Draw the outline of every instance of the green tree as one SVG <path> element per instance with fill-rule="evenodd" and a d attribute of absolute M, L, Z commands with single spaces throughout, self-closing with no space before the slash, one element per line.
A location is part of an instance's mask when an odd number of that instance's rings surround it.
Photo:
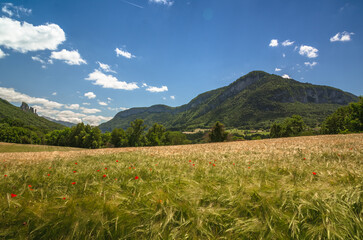
<path fill-rule="evenodd" d="M 306 126 L 301 116 L 299 115 L 294 115 L 290 118 L 286 118 L 282 123 L 276 123 L 278 122 L 273 123 L 273 124 L 270 129 L 270 137 L 272 138 L 285 137 L 298 136 L 305 130 Z"/>
<path fill-rule="evenodd" d="M 126 132 L 128 137 L 128 142 L 129 146 L 136 147 L 140 146 L 144 146 L 146 142 L 146 137 L 145 139 L 144 131 L 146 127 L 144 124 L 144 121 L 141 119 L 136 119 L 136 120 L 130 123 L 130 127 L 128 128 Z"/>
<path fill-rule="evenodd" d="M 166 145 L 177 145 L 188 144 L 192 142 L 188 140 L 187 139 L 186 135 L 181 132 L 177 131 L 168 131 L 164 133 L 163 144 Z"/>
<path fill-rule="evenodd" d="M 163 140 L 165 132 L 165 128 L 162 125 L 155 123 L 148 131 L 146 135 L 147 143 L 147 145 L 154 146 L 158 146 L 163 144 Z"/>
<path fill-rule="evenodd" d="M 213 127 L 212 128 L 210 133 L 209 134 L 209 138 L 211 142 L 222 142 L 226 140 L 228 136 L 228 134 L 229 133 L 225 132 L 224 125 L 218 121 L 217 121 Z"/>
<path fill-rule="evenodd" d="M 128 145 L 128 138 L 125 131 L 122 129 L 115 128 L 112 132 L 111 135 L 111 143 L 116 147 L 127 147 Z"/>

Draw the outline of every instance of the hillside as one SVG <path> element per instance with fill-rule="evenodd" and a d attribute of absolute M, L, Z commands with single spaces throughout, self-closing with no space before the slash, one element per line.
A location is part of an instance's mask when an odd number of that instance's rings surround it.
<path fill-rule="evenodd" d="M 6 118 L 19 120 L 24 126 L 25 127 L 29 127 L 33 126 L 40 129 L 45 132 L 47 131 L 64 128 L 65 127 L 61 125 L 48 120 L 30 111 L 26 111 L 20 110 L 22 109 L 11 104 L 7 101 L 3 99 L 0 98 L 0 121 Z"/>
<path fill-rule="evenodd" d="M 113 119 L 99 126 L 102 131 L 110 131 L 115 128 L 127 128 L 132 120 L 139 119 L 144 119 L 147 125 L 151 125 L 156 122 L 162 124 L 169 129 L 184 130 L 209 127 L 216 121 L 221 121 L 228 127 L 260 128 L 269 127 L 272 122 L 296 114 L 302 115 L 306 123 L 313 126 L 321 122 L 330 114 L 341 106 L 358 100 L 357 96 L 329 86 L 322 86 L 299 82 L 292 79 L 285 79 L 280 76 L 260 71 L 253 71 L 235 81 L 227 86 L 203 93 L 199 95 L 187 104 L 175 108 L 163 105 L 155 105 L 150 107 L 140 108 L 133 108 L 117 113 Z"/>

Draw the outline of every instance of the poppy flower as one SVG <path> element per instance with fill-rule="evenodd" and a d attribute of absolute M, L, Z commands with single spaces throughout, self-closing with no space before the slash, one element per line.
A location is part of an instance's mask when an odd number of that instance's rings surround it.
<path fill-rule="evenodd" d="M 188 161 L 191 162 L 191 160 Z"/>
<path fill-rule="evenodd" d="M 17 196 L 16 194 L 11 194 L 11 198 L 13 198 Z"/>
<path fill-rule="evenodd" d="M 128 168 L 131 169 L 131 167 Z"/>
<path fill-rule="evenodd" d="M 119 162 L 117 159 L 116 162 Z"/>
<path fill-rule="evenodd" d="M 250 169 L 250 167 L 247 168 Z"/>
<path fill-rule="evenodd" d="M 64 200 L 67 198 L 63 197 L 63 201 Z"/>
<path fill-rule="evenodd" d="M 139 177 L 137 176 L 135 176 L 135 180 L 139 179 Z"/>
<path fill-rule="evenodd" d="M 214 163 L 213 166 L 216 166 Z"/>
<path fill-rule="evenodd" d="M 50 176 L 50 174 L 47 175 Z"/>
<path fill-rule="evenodd" d="M 211 164 L 211 162 L 208 163 Z"/>
<path fill-rule="evenodd" d="M 76 173 L 78 171 L 73 171 L 73 173 Z"/>
<path fill-rule="evenodd" d="M 235 165 L 235 163 L 232 164 Z"/>
<path fill-rule="evenodd" d="M 302 158 L 305 160 L 306 160 L 306 158 Z"/>
<path fill-rule="evenodd" d="M 108 177 L 105 175 L 103 175 L 103 178 Z"/>
<path fill-rule="evenodd" d="M 76 183 L 77 182 L 72 182 L 72 185 L 75 185 Z"/>
<path fill-rule="evenodd" d="M 79 164 L 77 163 L 76 161 L 75 165 Z"/>
<path fill-rule="evenodd" d="M 195 166 L 195 164 L 192 165 Z"/>
<path fill-rule="evenodd" d="M 104 169 L 107 170 L 107 168 Z"/>
<path fill-rule="evenodd" d="M 97 170 L 98 173 L 100 170 Z"/>
<path fill-rule="evenodd" d="M 7 175 L 4 175 L 4 177 L 7 177 Z"/>
<path fill-rule="evenodd" d="M 51 169 L 51 167 L 48 168 Z"/>
<path fill-rule="evenodd" d="M 33 185 L 28 185 L 29 188 L 33 187 L 31 186 Z"/>
<path fill-rule="evenodd" d="M 316 172 L 312 172 L 313 175 L 316 175 Z"/>

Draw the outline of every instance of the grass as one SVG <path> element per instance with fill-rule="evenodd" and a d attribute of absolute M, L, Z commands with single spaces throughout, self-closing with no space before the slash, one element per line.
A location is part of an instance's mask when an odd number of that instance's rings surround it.
<path fill-rule="evenodd" d="M 9 239 L 363 239 L 363 205 L 362 201 L 363 187 L 363 134 L 305 137 L 225 143 L 143 148 L 88 150 L 81 152 L 60 152 L 57 156 L 44 153 L 32 153 L 25 162 L 20 159 L 21 154 L 0 154 L 0 238 Z"/>
<path fill-rule="evenodd" d="M 17 152 L 42 152 L 47 151 L 45 152 L 54 151 L 63 151 L 80 150 L 80 149 L 68 147 L 60 147 L 54 146 L 40 145 L 20 144 L 6 143 L 0 142 L 0 153 Z"/>

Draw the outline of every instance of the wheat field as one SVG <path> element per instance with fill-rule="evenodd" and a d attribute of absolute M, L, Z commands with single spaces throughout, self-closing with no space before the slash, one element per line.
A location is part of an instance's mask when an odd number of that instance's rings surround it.
<path fill-rule="evenodd" d="M 363 239 L 363 205 L 362 201 L 363 187 L 363 134 L 315 136 L 193 145 L 135 148 L 34 152 L 10 152 L 0 153 L 0 239 Z"/>

